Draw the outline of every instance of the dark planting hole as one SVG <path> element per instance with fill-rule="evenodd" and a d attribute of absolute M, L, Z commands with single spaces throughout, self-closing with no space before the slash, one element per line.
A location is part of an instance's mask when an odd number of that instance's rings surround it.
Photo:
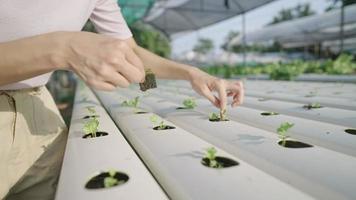
<path fill-rule="evenodd" d="M 226 119 L 222 120 L 219 118 L 215 119 L 209 119 L 209 121 L 214 122 L 218 122 L 229 121 L 229 119 Z"/>
<path fill-rule="evenodd" d="M 97 117 L 98 119 L 99 115 L 88 115 L 86 116 L 85 116 L 81 119 L 88 119 Z"/>
<path fill-rule="evenodd" d="M 211 167 L 210 164 L 210 160 L 208 158 L 204 158 L 201 160 L 201 164 L 202 164 L 207 167 L 212 168 L 218 169 L 231 167 L 239 165 L 240 164 L 236 161 L 229 158 L 217 156 L 215 159 L 217 162 L 218 163 L 216 167 Z"/>
<path fill-rule="evenodd" d="M 313 146 L 306 143 L 301 142 L 297 141 L 290 140 L 286 140 L 285 146 L 282 145 L 283 141 L 279 141 L 278 144 L 283 147 L 290 148 L 306 148 L 313 147 Z"/>
<path fill-rule="evenodd" d="M 356 129 L 345 129 L 345 132 L 353 135 L 356 135 Z"/>
<path fill-rule="evenodd" d="M 186 110 L 191 108 L 183 107 L 177 107 L 176 110 Z"/>
<path fill-rule="evenodd" d="M 308 110 L 321 108 L 324 107 L 320 105 L 306 104 L 308 105 L 304 105 L 303 108 Z"/>
<path fill-rule="evenodd" d="M 146 114 L 148 112 L 144 111 L 137 111 L 139 112 L 135 112 L 135 114 Z"/>
<path fill-rule="evenodd" d="M 152 129 L 157 130 L 164 130 L 175 129 L 175 127 L 167 125 L 162 126 L 164 127 L 158 126 L 157 126 Z"/>
<path fill-rule="evenodd" d="M 94 138 L 99 137 L 106 136 L 109 134 L 105 132 L 96 132 L 96 137 L 93 137 L 92 134 L 85 134 L 82 138 L 86 139 L 90 138 Z"/>
<path fill-rule="evenodd" d="M 112 178 L 117 180 L 115 184 L 114 182 L 112 185 L 105 187 L 105 178 L 109 178 L 111 177 L 109 173 L 110 172 L 103 172 L 93 177 L 86 183 L 85 188 L 88 189 L 95 189 L 108 188 L 121 185 L 125 183 L 129 180 L 129 176 L 127 174 L 120 172 L 116 172 L 114 176 Z"/>
<path fill-rule="evenodd" d="M 312 94 L 308 94 L 303 97 L 308 97 L 306 98 L 311 97 L 315 97 L 317 95 Z"/>
<path fill-rule="evenodd" d="M 279 115 L 279 113 L 275 112 L 262 112 L 261 114 L 262 116 L 266 116 Z"/>

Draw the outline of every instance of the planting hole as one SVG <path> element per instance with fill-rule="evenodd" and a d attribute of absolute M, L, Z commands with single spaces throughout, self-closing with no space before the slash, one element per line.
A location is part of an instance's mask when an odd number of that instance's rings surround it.
<path fill-rule="evenodd" d="M 259 98 L 258 101 L 262 101 L 261 102 L 263 101 L 267 101 L 271 99 L 267 98 Z"/>
<path fill-rule="evenodd" d="M 152 129 L 156 130 L 164 130 L 175 129 L 175 127 L 167 125 L 163 125 L 165 126 L 157 126 Z"/>
<path fill-rule="evenodd" d="M 218 156 L 217 157 L 216 155 L 215 160 L 217 163 L 218 164 L 214 166 L 216 167 L 212 167 L 210 163 L 210 160 L 207 158 L 206 157 L 201 160 L 201 164 L 207 167 L 212 168 L 218 169 L 231 167 L 239 165 L 240 164 L 236 161 L 229 158 Z"/>
<path fill-rule="evenodd" d="M 87 115 L 85 116 L 81 119 L 85 119 L 96 118 L 94 117 L 98 118 L 100 116 L 98 115 Z"/>
<path fill-rule="evenodd" d="M 306 143 L 301 142 L 297 141 L 290 140 L 286 140 L 285 142 L 285 146 L 283 146 L 283 141 L 279 141 L 278 144 L 283 147 L 290 148 L 306 148 L 313 147 L 313 146 Z"/>
<path fill-rule="evenodd" d="M 356 129 L 345 129 L 345 132 L 353 135 L 356 135 Z"/>
<path fill-rule="evenodd" d="M 185 110 L 190 108 L 182 107 L 177 107 L 176 110 Z"/>
<path fill-rule="evenodd" d="M 218 119 L 209 119 L 209 121 L 214 122 L 218 122 L 229 121 L 229 119 L 227 119 L 221 120 L 220 118 Z"/>
<path fill-rule="evenodd" d="M 92 137 L 94 136 L 91 134 L 85 134 L 82 138 L 86 139 L 90 138 L 94 138 L 99 137 L 106 136 L 109 134 L 105 132 L 96 132 L 96 137 Z"/>
<path fill-rule="evenodd" d="M 99 174 L 93 177 L 85 184 L 85 188 L 88 189 L 96 189 L 109 188 L 125 184 L 129 179 L 129 176 L 126 174 L 122 172 L 114 171 L 105 171 L 107 172 L 102 172 Z"/>
<path fill-rule="evenodd" d="M 304 105 L 303 108 L 308 110 L 321 108 L 324 106 L 322 106 L 318 103 L 309 103 L 311 104 Z"/>
<path fill-rule="evenodd" d="M 279 113 L 275 112 L 262 112 L 261 114 L 262 116 L 266 116 L 279 115 Z"/>
<path fill-rule="evenodd" d="M 148 112 L 144 111 L 139 111 L 135 112 L 135 114 L 146 114 Z"/>

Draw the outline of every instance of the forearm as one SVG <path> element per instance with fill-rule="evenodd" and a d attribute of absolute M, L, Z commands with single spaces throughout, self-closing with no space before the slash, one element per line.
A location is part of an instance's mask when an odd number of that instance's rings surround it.
<path fill-rule="evenodd" d="M 143 48 L 136 45 L 136 47 L 134 47 L 134 50 L 138 56 L 139 56 L 143 63 L 145 67 L 150 69 L 155 73 L 158 78 L 165 79 L 173 79 L 188 80 L 192 73 L 199 71 L 197 68 L 179 63 L 163 58 L 154 54 Z"/>
<path fill-rule="evenodd" d="M 0 43 L 0 86 L 12 83 L 30 78 L 39 75 L 58 69 L 60 65 L 64 65 L 61 61 L 61 41 L 59 41 L 55 35 L 60 33 L 48 33 L 50 34 L 45 34 L 13 41 L 2 43 Z"/>

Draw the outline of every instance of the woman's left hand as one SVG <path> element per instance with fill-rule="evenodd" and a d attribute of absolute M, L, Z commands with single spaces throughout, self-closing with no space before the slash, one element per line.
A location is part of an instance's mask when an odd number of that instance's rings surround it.
<path fill-rule="evenodd" d="M 222 110 L 226 109 L 227 97 L 232 97 L 233 100 L 230 106 L 235 107 L 243 103 L 244 96 L 244 92 L 243 83 L 240 81 L 231 81 L 217 78 L 197 69 L 195 69 L 190 72 L 189 79 L 193 89 L 199 94 L 205 97 L 214 105 Z M 218 93 L 218 96 L 213 94 L 214 91 Z"/>

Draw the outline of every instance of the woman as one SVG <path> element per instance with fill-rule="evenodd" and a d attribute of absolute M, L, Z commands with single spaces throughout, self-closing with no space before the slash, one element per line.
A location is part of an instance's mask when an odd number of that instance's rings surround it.
<path fill-rule="evenodd" d="M 70 70 L 74 72 L 90 86 L 96 89 L 112 91 L 117 87 L 126 87 L 130 84 L 142 82 L 144 78 L 144 70 L 147 66 L 155 73 L 158 78 L 177 79 L 183 79 L 189 81 L 196 92 L 206 97 L 212 104 L 221 109 L 225 109 L 228 95 L 233 97 L 232 106 L 237 106 L 243 102 L 243 87 L 241 82 L 231 82 L 213 77 L 193 67 L 178 63 L 159 57 L 140 47 L 136 44 L 115 0 L 39 0 L 35 1 L 1 0 L 0 7 L 0 132 L 0 199 L 53 199 L 63 155 L 66 139 L 67 130 L 52 98 L 44 86 L 48 80 L 51 73 L 56 70 Z M 100 34 L 80 32 L 89 17 Z M 213 91 L 218 93 L 217 97 L 213 95 Z"/>

